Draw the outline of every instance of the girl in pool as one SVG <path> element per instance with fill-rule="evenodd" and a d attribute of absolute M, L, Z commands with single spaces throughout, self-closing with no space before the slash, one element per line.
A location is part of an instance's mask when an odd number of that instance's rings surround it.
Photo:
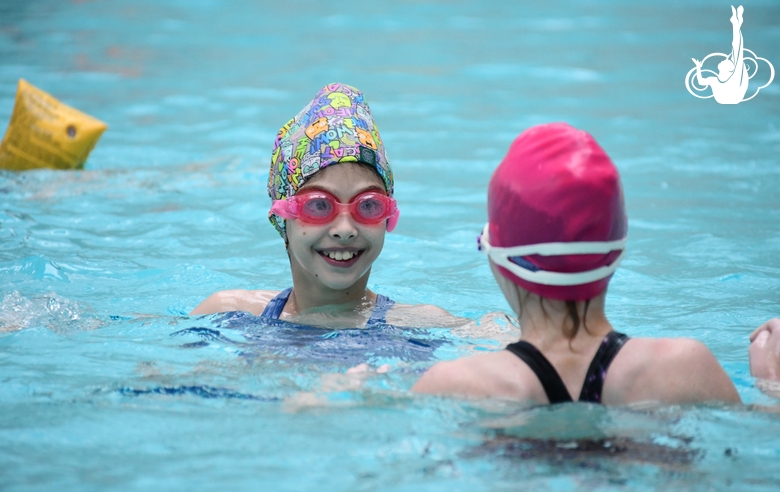
<path fill-rule="evenodd" d="M 630 338 L 613 330 L 604 310 L 607 285 L 624 253 L 627 224 L 619 175 L 611 160 L 590 135 L 560 122 L 531 128 L 517 138 L 490 181 L 488 196 L 489 221 L 480 237 L 480 248 L 488 257 L 491 270 L 509 304 L 517 314 L 522 330 L 521 339 L 501 351 L 435 364 L 412 388 L 418 392 L 519 400 L 537 404 L 557 403 L 575 400 L 623 406 L 634 402 L 689 403 L 709 401 L 740 402 L 735 386 L 708 348 L 696 340 Z"/>
<path fill-rule="evenodd" d="M 268 217 L 285 242 L 292 274 L 293 286 L 283 291 L 259 290 L 229 290 L 214 293 L 194 309 L 192 315 L 232 311 L 242 311 L 273 318 L 293 319 L 297 322 L 316 325 L 367 326 L 385 322 L 410 326 L 443 325 L 461 320 L 434 306 L 401 306 L 386 297 L 367 290 L 367 284 L 372 265 L 382 250 L 386 231 L 391 232 L 398 221 L 399 213 L 393 194 L 393 176 L 381 138 L 363 94 L 353 87 L 336 83 L 322 88 L 312 101 L 279 130 L 273 149 L 267 190 L 273 203 Z"/>

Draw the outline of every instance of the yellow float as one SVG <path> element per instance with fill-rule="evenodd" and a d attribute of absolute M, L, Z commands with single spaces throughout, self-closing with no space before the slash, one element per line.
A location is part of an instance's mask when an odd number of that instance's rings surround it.
<path fill-rule="evenodd" d="M 61 102 L 49 94 L 20 78 L 14 108 L 8 128 L 0 146 L 0 169 L 17 170 L 26 170 L 40 168 L 67 169 L 82 169 L 89 154 L 107 127 L 103 122 Z"/>

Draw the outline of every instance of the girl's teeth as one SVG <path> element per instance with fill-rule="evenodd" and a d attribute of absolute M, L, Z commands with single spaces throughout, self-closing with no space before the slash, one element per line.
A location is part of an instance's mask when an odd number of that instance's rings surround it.
<path fill-rule="evenodd" d="M 327 256 L 338 261 L 342 261 L 351 259 L 355 254 L 356 253 L 348 252 L 337 251 L 335 252 L 331 252 L 327 253 Z"/>

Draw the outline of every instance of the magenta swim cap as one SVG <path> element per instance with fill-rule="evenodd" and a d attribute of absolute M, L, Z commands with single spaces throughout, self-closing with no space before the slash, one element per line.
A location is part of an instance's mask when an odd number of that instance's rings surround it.
<path fill-rule="evenodd" d="M 530 128 L 517 137 L 491 179 L 488 193 L 489 247 L 505 255 L 505 266 L 498 267 L 502 274 L 524 289 L 544 297 L 560 300 L 583 301 L 597 296 L 604 291 L 623 253 L 627 228 L 624 200 L 618 171 L 606 153 L 589 134 L 563 123 L 551 123 Z M 521 254 L 512 257 L 512 250 Z"/>

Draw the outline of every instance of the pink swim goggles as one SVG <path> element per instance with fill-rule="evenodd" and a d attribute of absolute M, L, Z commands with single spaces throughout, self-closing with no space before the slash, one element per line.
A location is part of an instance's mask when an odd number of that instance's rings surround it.
<path fill-rule="evenodd" d="M 334 195 L 322 190 L 301 191 L 303 192 L 284 200 L 277 200 L 273 202 L 271 212 L 285 219 L 297 219 L 310 224 L 321 225 L 329 223 L 336 219 L 340 214 L 348 211 L 354 220 L 362 224 L 372 225 L 377 224 L 387 219 L 387 231 L 392 232 L 396 225 L 400 214 L 394 199 L 376 191 L 368 191 L 357 195 L 351 199 L 349 203 L 340 203 Z"/>

